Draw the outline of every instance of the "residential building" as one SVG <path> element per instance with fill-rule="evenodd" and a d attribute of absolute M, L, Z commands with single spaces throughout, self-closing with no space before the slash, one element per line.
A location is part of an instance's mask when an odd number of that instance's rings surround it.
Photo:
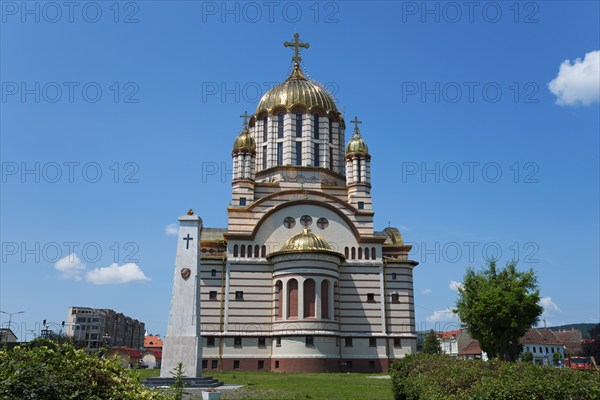
<path fill-rule="evenodd" d="M 145 327 L 144 323 L 109 309 L 97 309 L 86 307 L 69 307 L 65 326 L 66 330 L 66 335 L 74 338 L 77 342 L 81 342 L 85 344 L 85 348 L 89 351 L 94 351 L 104 347 L 126 347 L 136 349 L 141 349 L 144 344 L 144 337 Z"/>
<path fill-rule="evenodd" d="M 18 339 L 14 333 L 10 328 L 0 328 L 0 343 L 15 343 L 19 340 Z"/>
<path fill-rule="evenodd" d="M 521 357 L 528 352 L 532 353 L 533 357 L 533 363 L 541 365 L 552 365 L 553 361 L 554 353 L 559 353 L 562 360 L 565 356 L 564 345 L 561 340 L 554 331 L 547 329 L 529 329 L 520 340 L 522 347 Z"/>
<path fill-rule="evenodd" d="M 463 331 L 459 329 L 460 330 L 456 330 L 445 332 L 439 332 L 438 335 L 442 352 L 444 354 L 456 357 L 459 353 L 459 338 Z"/>
<path fill-rule="evenodd" d="M 564 330 L 554 331 L 555 334 L 564 347 L 565 355 L 580 355 L 582 351 L 583 338 L 581 331 L 573 329 L 569 330 Z"/>

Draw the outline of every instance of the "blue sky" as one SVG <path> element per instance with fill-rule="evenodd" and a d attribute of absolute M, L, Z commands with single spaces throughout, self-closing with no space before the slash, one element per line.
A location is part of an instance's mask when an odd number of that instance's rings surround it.
<path fill-rule="evenodd" d="M 241 127 L 240 113 L 253 111 L 262 93 L 287 77 L 292 52 L 281 45 L 296 32 L 311 45 L 302 55 L 306 73 L 332 90 L 347 121 L 357 115 L 363 122 L 360 128 L 372 155 L 373 192 L 376 227 L 398 226 L 407 242 L 414 244 L 416 313 L 418 328 L 453 329 L 457 324 L 446 311 L 456 301 L 456 289 L 468 266 L 483 267 L 486 256 L 500 255 L 501 264 L 516 256 L 522 269 L 534 268 L 539 278 L 547 325 L 600 321 L 599 228 L 599 113 L 598 98 L 599 2 L 479 2 L 470 8 L 462 2 L 247 2 L 140 1 L 130 2 L 80 2 L 72 10 L 61 3 L 2 2 L 0 65 L 2 92 L 0 121 L 2 157 L 0 311 L 26 311 L 13 317 L 18 337 L 30 339 L 42 320 L 62 322 L 70 305 L 112 308 L 145 322 L 149 332 L 165 334 L 176 242 L 167 227 L 189 208 L 194 208 L 208 227 L 226 227 L 226 206 L 230 199 L 231 144 Z M 0 314 L 4 327 L 9 316 Z"/>

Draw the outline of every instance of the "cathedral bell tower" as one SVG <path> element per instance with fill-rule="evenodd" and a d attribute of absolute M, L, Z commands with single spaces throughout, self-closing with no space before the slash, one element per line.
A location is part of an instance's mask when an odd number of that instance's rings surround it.
<path fill-rule="evenodd" d="M 355 116 L 354 120 L 350 122 L 355 123 L 354 134 L 346 149 L 346 183 L 348 187 L 348 202 L 357 209 L 372 210 L 372 200 L 370 191 L 371 185 L 370 157 L 367 145 L 360 135 L 360 131 L 358 125 L 363 122 Z"/>
<path fill-rule="evenodd" d="M 247 121 L 250 116 L 246 112 L 240 117 L 244 119 L 243 130 L 234 141 L 232 153 L 233 162 L 232 195 L 232 206 L 245 206 L 251 204 L 254 200 L 255 173 L 256 165 L 256 144 L 248 129 Z"/>

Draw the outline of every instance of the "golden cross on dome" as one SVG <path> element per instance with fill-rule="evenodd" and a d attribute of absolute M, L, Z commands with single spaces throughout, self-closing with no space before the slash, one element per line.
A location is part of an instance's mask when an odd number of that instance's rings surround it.
<path fill-rule="evenodd" d="M 309 44 L 307 43 L 301 43 L 299 40 L 299 34 L 295 32 L 294 37 L 294 42 L 287 42 L 289 41 L 284 42 L 284 46 L 287 47 L 294 47 L 295 54 L 292 59 L 297 65 L 301 60 L 301 58 L 299 54 L 299 49 L 300 47 L 305 48 L 309 48 Z"/>
<path fill-rule="evenodd" d="M 358 125 L 362 123 L 362 121 L 359 121 L 357 117 L 356 115 L 354 119 L 350 122 L 355 124 L 355 126 L 354 131 L 357 132 L 359 131 Z"/>
<path fill-rule="evenodd" d="M 246 126 L 249 118 L 251 118 L 251 115 L 248 115 L 247 111 L 245 111 L 243 115 L 239 115 L 241 116 L 239 117 L 244 119 L 244 126 Z"/>

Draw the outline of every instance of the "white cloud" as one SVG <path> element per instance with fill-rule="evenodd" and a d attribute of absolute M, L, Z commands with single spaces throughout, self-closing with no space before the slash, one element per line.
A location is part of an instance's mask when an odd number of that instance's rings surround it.
<path fill-rule="evenodd" d="M 560 66 L 558 75 L 548 85 L 549 90 L 557 97 L 556 104 L 563 106 L 589 105 L 600 100 L 600 49 L 586 54 L 584 60 L 577 58 L 573 64 L 567 59 Z"/>
<path fill-rule="evenodd" d="M 432 290 L 428 288 L 425 288 L 421 290 L 421 293 L 425 295 L 428 295 L 432 293 Z"/>
<path fill-rule="evenodd" d="M 72 253 L 62 258 L 55 263 L 55 269 L 60 272 L 62 278 L 72 278 L 76 280 L 81 280 L 81 275 L 86 267 L 81 261 L 75 253 Z"/>
<path fill-rule="evenodd" d="M 178 228 L 177 224 L 168 224 L 165 228 L 165 234 L 168 236 L 177 236 L 178 234 Z"/>
<path fill-rule="evenodd" d="M 548 296 L 540 299 L 540 304 L 544 309 L 543 315 L 545 316 L 556 312 L 561 312 L 560 308 L 553 302 L 552 298 Z"/>
<path fill-rule="evenodd" d="M 456 320 L 457 316 L 452 312 L 450 308 L 446 308 L 448 309 L 434 311 L 430 316 L 426 317 L 427 321 L 432 323 L 451 320 Z"/>
<path fill-rule="evenodd" d="M 460 288 L 464 287 L 462 286 L 464 285 L 460 282 L 456 282 L 458 281 L 451 280 L 448 286 L 450 289 L 458 293 Z"/>
<path fill-rule="evenodd" d="M 151 280 L 142 271 L 136 263 L 127 263 L 120 266 L 116 263 L 112 263 L 109 267 L 97 268 L 91 271 L 86 274 L 86 280 L 91 283 L 100 285 L 105 284 L 121 284 L 135 282 L 142 282 Z"/>

